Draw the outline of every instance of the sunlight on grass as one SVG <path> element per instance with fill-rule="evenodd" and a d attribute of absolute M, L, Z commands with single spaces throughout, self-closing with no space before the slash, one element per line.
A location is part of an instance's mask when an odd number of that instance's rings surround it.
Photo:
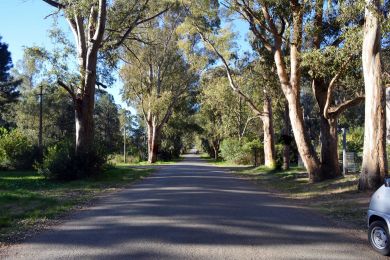
<path fill-rule="evenodd" d="M 295 200 L 336 219 L 341 219 L 351 223 L 360 228 L 365 228 L 365 215 L 367 210 L 370 194 L 368 193 L 362 193 L 357 191 L 357 185 L 359 177 L 358 174 L 348 175 L 337 179 L 329 180 L 317 183 L 310 183 L 305 169 L 294 167 L 286 171 L 280 170 L 272 170 L 260 165 L 260 167 L 242 170 L 235 173 L 255 180 L 257 184 L 265 188 L 282 193 L 284 197 L 287 197 Z"/>
<path fill-rule="evenodd" d="M 152 169 L 140 168 L 131 168 L 123 166 L 119 166 L 108 170 L 99 177 L 82 180 L 67 182 L 61 182 L 49 181 L 40 176 L 35 171 L 0 171 L 0 243 L 5 243 L 12 240 L 17 240 L 19 235 L 27 230 L 34 228 L 47 221 L 68 212 L 75 207 L 90 200 L 100 193 L 107 190 L 124 187 L 134 181 L 145 177 L 151 173 Z"/>

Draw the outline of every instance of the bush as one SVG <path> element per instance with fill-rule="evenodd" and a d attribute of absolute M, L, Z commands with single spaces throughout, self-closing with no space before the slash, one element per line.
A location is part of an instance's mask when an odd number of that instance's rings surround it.
<path fill-rule="evenodd" d="M 27 136 L 23 134 L 20 130 L 16 129 L 9 132 L 5 129 L 1 129 L 0 134 L 0 164 L 1 168 L 10 169 L 31 169 L 34 163 L 39 157 L 39 150 L 37 146 L 32 144 L 32 143 Z"/>
<path fill-rule="evenodd" d="M 239 164 L 250 164 L 252 161 L 252 153 L 253 155 L 252 145 L 258 145 L 256 144 L 252 144 L 248 142 L 245 142 L 245 140 L 240 141 L 234 138 L 230 138 L 223 140 L 221 144 L 221 154 L 222 156 L 225 160 Z"/>
<path fill-rule="evenodd" d="M 347 149 L 348 151 L 358 153 L 358 154 L 363 152 L 364 134 L 364 128 L 362 127 L 355 127 L 357 128 L 350 129 L 347 133 L 346 139 L 347 143 Z M 342 138 L 339 138 L 341 146 L 341 151 L 342 149 Z"/>
<path fill-rule="evenodd" d="M 243 146 L 243 149 L 244 151 L 252 156 L 252 159 L 253 165 L 257 166 L 264 162 L 264 147 L 262 142 L 258 139 L 254 139 L 254 140 L 248 142 L 248 141 L 245 142 Z"/>
<path fill-rule="evenodd" d="M 98 149 L 94 149 L 88 153 L 81 153 L 75 154 L 73 146 L 63 143 L 61 143 L 48 148 L 43 160 L 42 164 L 38 165 L 37 164 L 38 172 L 48 179 L 61 180 L 66 181 L 84 178 L 87 177 L 95 176 L 102 172 L 107 160 L 107 156 Z"/>

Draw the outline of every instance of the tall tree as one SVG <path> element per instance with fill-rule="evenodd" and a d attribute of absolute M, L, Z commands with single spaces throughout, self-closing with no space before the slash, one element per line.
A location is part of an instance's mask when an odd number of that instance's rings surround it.
<path fill-rule="evenodd" d="M 122 77 L 125 82 L 125 98 L 137 106 L 138 110 L 143 116 L 146 123 L 148 135 L 148 160 L 150 164 L 156 162 L 162 130 L 164 126 L 170 118 L 175 107 L 193 85 L 195 79 L 195 75 L 179 50 L 177 46 L 177 35 L 175 31 L 182 18 L 181 13 L 169 12 L 156 22 L 149 22 L 148 27 L 143 33 L 143 39 L 133 46 L 132 50 L 127 50 L 125 58 L 123 59 L 126 63 L 122 70 Z"/>
<path fill-rule="evenodd" d="M 130 38 L 134 39 L 134 30 L 140 25 L 166 11 L 167 7 L 153 15 L 148 16 L 152 2 L 148 0 L 142 1 L 127 1 L 119 0 L 111 2 L 106 0 L 79 1 L 61 0 L 43 0 L 44 2 L 62 11 L 73 33 L 77 50 L 78 68 L 79 76 L 76 84 L 64 81 L 62 76 L 58 75 L 58 84 L 64 88 L 71 96 L 74 104 L 76 131 L 76 152 L 87 152 L 92 149 L 94 137 L 94 128 L 93 113 L 95 98 L 95 85 L 103 85 L 98 79 L 97 70 L 99 51 L 103 49 L 111 50 L 122 46 L 124 41 Z M 156 6 L 160 6 L 157 2 L 153 1 Z"/>
<path fill-rule="evenodd" d="M 380 186 L 387 172 L 386 141 L 386 121 L 385 91 L 382 82 L 381 45 L 381 19 L 382 15 L 379 0 L 366 0 L 364 33 L 363 40 L 362 57 L 366 99 L 365 110 L 365 120 L 364 137 L 363 160 L 362 169 L 358 186 L 359 190 L 372 190 Z"/>
<path fill-rule="evenodd" d="M 239 13 L 244 20 L 248 22 L 250 29 L 257 39 L 262 42 L 265 48 L 273 54 L 281 87 L 289 106 L 289 115 L 294 136 L 301 157 L 308 172 L 310 181 L 315 182 L 323 179 L 322 172 L 321 163 L 310 140 L 304 124 L 302 110 L 300 102 L 301 74 L 301 56 L 303 25 L 303 18 L 305 11 L 305 3 L 296 0 L 284 1 L 248 1 L 235 0 L 231 1 L 224 1 L 224 5 L 233 11 Z M 289 64 L 286 63 L 286 50 L 289 50 Z M 287 25 L 290 25 L 287 30 Z"/>
<path fill-rule="evenodd" d="M 11 57 L 11 53 L 8 50 L 8 45 L 1 41 L 1 35 L 0 37 L 0 125 L 5 126 L 9 125 L 6 114 L 9 109 L 9 104 L 15 103 L 19 95 L 18 87 L 22 81 L 16 80 L 11 76 L 10 71 L 13 66 Z"/>
<path fill-rule="evenodd" d="M 265 165 L 271 168 L 275 167 L 276 163 L 274 132 L 272 118 L 272 99 L 267 93 L 267 87 L 264 83 L 263 89 L 264 93 L 263 104 L 259 105 L 253 98 L 242 90 L 242 86 L 238 84 L 232 67 L 230 61 L 233 56 L 232 49 L 232 40 L 234 36 L 229 29 L 224 28 L 219 30 L 209 25 L 204 15 L 200 17 L 192 15 L 188 18 L 180 30 L 186 38 L 186 40 L 190 42 L 197 38 L 192 35 L 199 35 L 206 50 L 202 54 L 207 53 L 213 58 L 219 59 L 222 63 L 231 89 L 242 101 L 246 103 L 253 112 L 256 117 L 260 118 L 263 124 L 264 148 Z M 195 52 L 200 47 L 196 44 L 189 44 L 194 47 L 186 52 Z M 213 16 L 212 15 L 207 19 L 212 20 Z"/>

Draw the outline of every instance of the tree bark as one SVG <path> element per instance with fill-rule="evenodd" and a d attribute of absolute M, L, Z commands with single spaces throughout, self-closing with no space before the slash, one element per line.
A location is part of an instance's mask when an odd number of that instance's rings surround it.
<path fill-rule="evenodd" d="M 385 91 L 382 84 L 381 77 L 382 70 L 381 65 L 381 32 L 379 16 L 380 12 L 380 0 L 366 0 L 364 33 L 362 53 L 363 70 L 365 85 L 365 95 L 366 99 L 365 106 L 365 126 L 364 137 L 363 160 L 362 169 L 358 186 L 359 190 L 373 190 L 379 187 L 387 174 L 386 139 L 386 124 L 385 120 L 386 116 L 385 101 Z"/>
<path fill-rule="evenodd" d="M 275 144 L 274 136 L 274 132 L 272 116 L 272 107 L 271 98 L 267 96 L 264 100 L 263 111 L 262 121 L 263 123 L 264 145 L 264 150 L 265 166 L 270 168 L 274 168 L 276 165 Z"/>
<path fill-rule="evenodd" d="M 148 126 L 148 163 L 154 163 L 157 161 L 158 145 L 159 147 L 160 132 L 158 128 L 154 123 L 149 121 L 147 124 Z"/>
<path fill-rule="evenodd" d="M 289 115 L 291 124 L 298 150 L 306 169 L 308 173 L 310 182 L 317 182 L 323 180 L 321 165 L 317 155 L 312 144 L 311 143 L 304 125 L 302 109 L 299 100 L 299 96 L 292 94 L 288 94 L 286 95 L 289 105 Z"/>
<path fill-rule="evenodd" d="M 289 103 L 285 102 L 284 107 L 284 115 L 283 113 L 284 126 L 282 131 L 283 145 L 283 163 L 282 168 L 287 171 L 290 167 L 290 146 L 291 142 L 290 137 L 290 126 L 289 113 L 288 104 Z"/>
<path fill-rule="evenodd" d="M 214 152 L 213 156 L 215 160 L 218 160 L 219 158 L 219 141 L 212 140 L 214 141 L 212 141 L 213 149 L 213 154 Z"/>
<path fill-rule="evenodd" d="M 330 179 L 342 176 L 339 165 L 338 156 L 337 129 L 337 122 L 338 116 L 337 114 L 329 115 L 329 118 L 325 118 L 324 114 L 324 110 L 327 109 L 325 106 L 327 100 L 327 96 L 328 90 L 329 85 L 322 81 L 318 79 L 314 79 L 312 83 L 313 91 L 319 108 L 320 124 L 320 130 L 321 136 L 320 140 L 321 144 L 321 155 L 322 175 L 324 179 Z"/>
<path fill-rule="evenodd" d="M 337 117 L 332 117 L 329 119 L 325 119 L 322 115 L 320 120 L 321 130 L 321 157 L 322 169 L 323 173 L 322 174 L 324 179 L 330 179 L 339 177 L 342 175 L 339 164 L 338 157 L 338 147 L 337 124 Z"/>
<path fill-rule="evenodd" d="M 293 12 L 293 33 L 292 42 L 290 46 L 290 77 L 288 76 L 286 64 L 285 64 L 281 47 L 282 43 L 282 38 L 275 33 L 275 45 L 274 58 L 277 69 L 278 76 L 281 84 L 282 89 L 287 100 L 289 108 L 289 115 L 292 129 L 299 153 L 308 173 L 310 182 L 317 182 L 323 180 L 320 161 L 316 153 L 308 135 L 304 123 L 302 110 L 300 102 L 300 81 L 301 77 L 300 72 L 300 53 L 302 33 L 302 22 L 303 17 L 302 6 L 296 1 L 290 1 Z M 267 9 L 264 13 L 267 14 Z M 271 21 L 270 18 L 267 20 Z"/>

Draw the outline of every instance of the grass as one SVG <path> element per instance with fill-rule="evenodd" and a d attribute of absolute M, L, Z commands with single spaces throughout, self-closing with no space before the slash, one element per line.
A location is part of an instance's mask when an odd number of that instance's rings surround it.
<path fill-rule="evenodd" d="M 245 167 L 245 165 L 240 165 L 233 162 L 227 161 L 224 160 L 220 158 L 216 160 L 215 159 L 210 157 L 207 153 L 202 153 L 201 155 L 200 153 L 200 158 L 208 161 L 208 163 L 214 166 L 221 167 Z"/>
<path fill-rule="evenodd" d="M 151 173 L 152 169 L 138 168 L 130 168 L 117 166 L 107 171 L 97 178 L 66 182 L 56 182 L 47 180 L 33 171 L 0 171 L 0 244 L 3 244 L 19 240 L 29 231 L 45 226 L 49 221 L 57 218 L 67 213 L 73 209 L 90 201 L 97 195 L 107 191 L 127 186 L 129 183 L 142 178 Z"/>
<path fill-rule="evenodd" d="M 121 162 L 113 163 L 117 166 L 143 166 L 160 165 L 169 165 L 174 164 L 183 160 L 183 157 L 180 157 L 180 158 L 167 161 L 160 160 L 152 164 L 151 164 L 147 161 L 136 162 L 130 163 L 125 163 Z"/>
<path fill-rule="evenodd" d="M 366 213 L 368 206 L 369 200 L 371 193 L 357 192 L 358 175 L 355 174 L 332 180 L 328 180 L 318 183 L 310 184 L 305 170 L 301 168 L 292 168 L 286 171 L 278 170 L 271 170 L 263 166 L 260 167 L 238 171 L 235 173 L 256 181 L 257 184 L 270 190 L 280 193 L 283 197 L 287 197 L 293 199 L 302 204 L 331 217 L 335 220 L 341 220 L 344 222 L 349 223 L 356 228 L 362 229 L 366 229 Z"/>

